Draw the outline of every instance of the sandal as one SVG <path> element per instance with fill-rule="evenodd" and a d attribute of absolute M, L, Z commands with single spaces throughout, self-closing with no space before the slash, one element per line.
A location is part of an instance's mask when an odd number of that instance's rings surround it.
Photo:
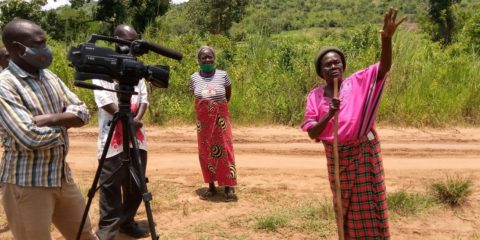
<path fill-rule="evenodd" d="M 229 202 L 238 200 L 238 199 L 235 193 L 235 189 L 232 187 L 225 187 L 225 191 L 224 195 L 226 203 L 227 202 Z"/>
<path fill-rule="evenodd" d="M 216 195 L 217 193 L 217 191 L 215 190 L 212 191 L 211 189 L 207 189 L 200 197 L 202 200 L 206 200 Z"/>

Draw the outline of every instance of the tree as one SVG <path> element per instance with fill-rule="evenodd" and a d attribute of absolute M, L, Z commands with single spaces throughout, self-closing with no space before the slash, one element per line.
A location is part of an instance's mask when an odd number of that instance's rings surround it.
<path fill-rule="evenodd" d="M 432 40 L 441 42 L 443 47 L 447 46 L 448 44 L 452 43 L 454 34 L 458 19 L 455 13 L 455 5 L 460 3 L 462 0 L 429 0 L 428 3 L 427 16 L 430 23 L 432 24 L 428 30 L 432 37 Z"/>
<path fill-rule="evenodd" d="M 90 0 L 70 0 L 70 4 L 71 8 L 77 9 L 78 8 L 82 7 L 86 2 L 90 2 Z"/>
<path fill-rule="evenodd" d="M 39 23 L 42 16 L 41 7 L 47 4 L 47 0 L 33 0 L 29 1 L 17 0 L 10 0 L 8 1 L 4 1 L 0 2 L 0 27 L 3 28 L 8 22 L 17 17 L 33 21 L 34 22 Z"/>
<path fill-rule="evenodd" d="M 154 21 L 157 16 L 161 16 L 165 14 L 168 10 L 170 5 L 169 0 L 148 0 L 146 1 L 136 1 L 136 8 L 134 8 L 134 13 L 131 22 L 137 31 L 142 32 L 144 31 L 148 24 Z"/>
<path fill-rule="evenodd" d="M 188 8 L 187 15 L 191 22 L 198 27 L 200 31 L 215 34 L 226 34 L 234 22 L 239 22 L 245 14 L 245 9 L 248 3 L 248 0 L 190 0 L 188 3 Z"/>
<path fill-rule="evenodd" d="M 112 27 L 112 33 L 115 26 L 125 23 L 131 23 L 138 32 L 143 32 L 149 23 L 153 21 L 158 16 L 165 14 L 170 5 L 170 0 L 99 0 L 97 4 L 96 19 L 102 21 L 110 23 Z"/>
<path fill-rule="evenodd" d="M 91 33 L 102 34 L 109 34 L 109 32 L 101 31 L 99 32 L 93 25 L 101 24 L 101 22 L 94 22 L 92 14 L 93 5 L 89 4 L 78 8 L 68 7 L 64 7 L 44 12 L 41 22 L 42 27 L 48 34 L 52 38 L 56 40 L 61 40 L 67 42 L 71 42 L 80 39 L 85 40 Z"/>
<path fill-rule="evenodd" d="M 477 8 L 472 10 L 472 14 L 466 23 L 464 29 L 466 37 L 467 42 L 472 49 L 476 51 L 479 55 L 480 53 L 480 4 Z"/>

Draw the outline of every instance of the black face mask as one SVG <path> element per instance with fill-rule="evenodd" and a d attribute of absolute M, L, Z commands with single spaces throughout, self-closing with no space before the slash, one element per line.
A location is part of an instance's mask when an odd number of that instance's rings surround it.
<path fill-rule="evenodd" d="M 24 46 L 25 50 L 24 54 L 19 56 L 22 59 L 33 67 L 37 69 L 46 69 L 51 64 L 53 59 L 52 54 L 50 48 L 46 46 L 42 48 L 31 48 L 26 46 L 19 42 L 17 42 L 18 44 Z"/>

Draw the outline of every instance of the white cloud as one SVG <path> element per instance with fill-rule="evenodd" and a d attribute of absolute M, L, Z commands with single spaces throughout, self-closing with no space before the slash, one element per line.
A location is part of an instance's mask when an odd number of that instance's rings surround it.
<path fill-rule="evenodd" d="M 55 0 L 57 1 L 52 0 L 48 0 L 47 4 L 41 8 L 44 10 L 54 9 L 60 7 L 60 6 L 69 5 L 69 0 Z"/>

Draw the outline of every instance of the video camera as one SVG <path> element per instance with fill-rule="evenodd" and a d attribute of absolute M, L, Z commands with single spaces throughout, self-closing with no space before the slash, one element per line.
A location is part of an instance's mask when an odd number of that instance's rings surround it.
<path fill-rule="evenodd" d="M 137 60 L 135 57 L 152 51 L 156 53 L 173 59 L 180 60 L 183 58 L 182 54 L 176 51 L 142 40 L 129 41 L 113 37 L 93 34 L 88 42 L 80 44 L 76 47 L 71 47 L 67 58 L 76 71 L 75 76 L 75 85 L 81 87 L 92 89 L 103 90 L 96 85 L 84 82 L 84 80 L 95 79 L 99 79 L 111 82 L 115 80 L 121 85 L 136 86 L 141 79 L 144 78 L 155 86 L 161 88 L 167 88 L 169 79 L 169 66 L 164 65 L 148 66 Z M 125 54 L 118 53 L 111 49 L 97 46 L 95 44 L 97 40 L 103 40 L 115 43 L 122 47 L 129 46 L 129 52 Z"/>

